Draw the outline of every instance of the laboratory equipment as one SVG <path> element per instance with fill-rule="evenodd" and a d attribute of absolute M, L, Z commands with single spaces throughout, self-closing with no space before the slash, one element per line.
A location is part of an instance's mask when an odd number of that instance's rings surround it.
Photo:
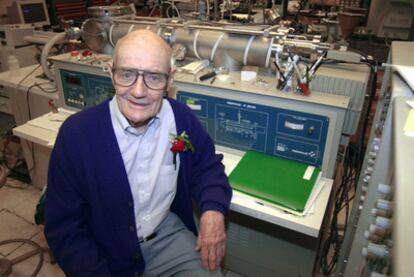
<path fill-rule="evenodd" d="M 404 131 L 406 125 L 413 118 L 409 116 L 413 109 L 409 102 L 413 100 L 414 85 L 410 80 L 410 68 L 414 64 L 414 60 L 411 55 L 411 50 L 414 46 L 412 42 L 393 42 L 388 60 L 390 67 L 386 68 L 381 90 L 380 99 L 373 122 L 372 128 L 358 183 L 354 202 L 350 218 L 341 249 L 336 272 L 336 276 L 354 276 L 358 275 L 371 276 L 378 274 L 382 276 L 411 276 L 413 271 L 412 263 L 409 257 L 413 246 L 411 237 L 413 232 L 412 217 L 412 205 L 413 193 L 411 184 L 412 172 L 409 168 L 411 164 L 413 144 L 413 139 Z"/>
<path fill-rule="evenodd" d="M 9 19 L 9 24 L 29 24 L 35 27 L 42 27 L 45 25 L 50 25 L 50 21 L 48 13 L 47 6 L 45 0 L 14 0 L 11 6 L 7 8 L 7 12 Z"/>
<path fill-rule="evenodd" d="M 8 61 L 10 55 L 16 56 L 18 60 L 21 67 L 22 67 L 38 63 L 36 56 L 39 52 L 34 45 L 32 45 L 24 40 L 24 36 L 28 36 L 33 34 L 34 27 L 28 24 L 5 24 L 0 26 L 0 72 L 9 70 Z"/>
<path fill-rule="evenodd" d="M 414 7 L 414 2 L 410 0 L 372 0 L 368 18 L 367 27 L 370 30 L 378 37 L 389 39 L 409 40 L 413 38 L 413 29 Z"/>

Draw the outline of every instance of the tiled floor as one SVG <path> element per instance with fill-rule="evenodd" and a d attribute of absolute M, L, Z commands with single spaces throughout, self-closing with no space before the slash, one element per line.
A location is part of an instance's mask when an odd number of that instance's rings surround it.
<path fill-rule="evenodd" d="M 41 194 L 40 189 L 26 185 L 14 180 L 8 179 L 7 183 L 4 187 L 0 188 L 0 242 L 13 239 L 30 239 L 42 247 L 46 248 L 47 246 L 43 232 L 43 227 L 39 226 L 34 223 L 34 215 L 35 209 Z M 0 259 L 7 259 L 11 260 L 35 249 L 35 248 L 27 244 L 17 243 L 0 245 Z M 17 277 L 29 277 L 34 271 L 39 262 L 39 255 L 36 255 L 13 266 L 12 273 L 8 276 Z M 51 263 L 48 253 L 44 253 L 44 261 L 40 271 L 36 277 L 65 277 L 58 265 Z M 242 277 L 242 276 L 229 271 L 225 271 L 225 277 Z"/>
<path fill-rule="evenodd" d="M 34 215 L 35 209 L 41 194 L 40 189 L 26 185 L 14 180 L 8 179 L 7 183 L 4 187 L 0 188 L 0 242 L 13 239 L 30 239 L 45 249 L 47 246 L 43 232 L 43 227 L 39 226 L 34 223 Z M 0 259 L 7 259 L 12 260 L 24 254 L 36 249 L 36 248 L 26 243 L 11 243 L 9 244 L 0 245 Z M 35 271 L 41 256 L 37 254 L 12 266 L 12 273 L 8 276 L 19 277 L 25 277 L 29 276 Z M 37 276 L 40 277 L 61 277 L 66 276 L 56 264 L 51 264 L 49 255 L 45 252 L 41 269 Z"/>

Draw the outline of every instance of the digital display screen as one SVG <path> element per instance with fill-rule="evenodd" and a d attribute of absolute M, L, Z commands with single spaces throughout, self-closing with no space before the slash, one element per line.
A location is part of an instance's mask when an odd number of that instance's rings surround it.
<path fill-rule="evenodd" d="M 67 76 L 66 77 L 66 82 L 70 84 L 79 85 L 77 86 L 81 85 L 81 81 L 79 77 L 73 76 L 69 76 L 71 75 Z"/>
<path fill-rule="evenodd" d="M 30 4 L 22 4 L 21 6 L 21 10 L 26 24 L 41 22 L 47 21 L 45 13 L 44 6 L 42 3 L 34 3 Z"/>

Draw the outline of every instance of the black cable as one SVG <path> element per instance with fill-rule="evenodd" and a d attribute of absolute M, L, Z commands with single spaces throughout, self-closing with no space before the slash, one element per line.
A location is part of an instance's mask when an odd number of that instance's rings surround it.
<path fill-rule="evenodd" d="M 43 91 L 47 93 L 53 93 L 57 91 L 58 90 L 46 90 L 41 87 L 43 85 L 53 83 L 50 81 L 42 83 L 36 83 L 28 87 L 27 91 L 26 92 L 26 101 L 28 112 L 28 120 L 31 120 L 32 118 L 30 103 L 30 94 L 31 90 L 33 87 L 37 87 Z M 31 168 L 27 168 L 30 173 L 36 166 L 34 150 L 34 145 L 31 141 L 30 144 L 28 141 L 28 144 L 27 144 L 30 149 L 31 154 L 32 158 L 33 164 Z"/>
<path fill-rule="evenodd" d="M 41 85 L 46 84 L 51 84 L 54 82 L 48 82 L 46 83 L 41 83 L 39 84 L 35 83 L 35 87 L 39 88 L 41 90 L 46 93 L 53 93 L 57 92 L 57 88 L 55 87 L 52 89 L 46 89 L 41 86 Z"/>
<path fill-rule="evenodd" d="M 40 64 L 37 66 L 31 71 L 21 80 L 19 82 L 17 85 L 17 87 L 18 89 L 20 85 L 32 74 L 41 66 Z"/>
<path fill-rule="evenodd" d="M 372 79 L 371 82 L 371 88 L 368 101 L 367 109 L 364 120 L 363 127 L 361 133 L 359 145 L 364 145 L 365 134 L 367 130 L 370 113 L 372 105 L 374 99 L 376 94 L 377 84 L 378 73 L 377 70 L 377 64 L 375 64 L 371 66 Z M 362 159 L 361 158 L 360 163 L 362 163 Z"/>
<path fill-rule="evenodd" d="M 7 153 L 7 151 L 9 148 L 10 142 L 12 142 L 15 137 L 13 134 L 9 134 L 11 135 L 6 135 L 1 137 L 2 143 L 4 140 L 3 147 L 3 148 L 1 152 L 2 156 L 2 164 L 6 167 L 11 171 L 22 161 L 18 156 L 12 153 Z M 10 155 L 14 156 L 14 157 L 16 160 L 14 164 L 15 165 L 10 165 L 7 157 L 10 157 Z"/>
<path fill-rule="evenodd" d="M 17 138 L 13 134 L 5 136 L 2 136 L 2 142 L 5 138 L 5 140 L 3 143 L 1 164 L 8 169 L 8 170 L 11 174 L 16 168 L 18 166 L 25 162 L 18 154 L 14 154 L 13 151 L 8 151 L 10 148 L 10 143 L 13 142 L 18 142 Z M 14 164 L 11 164 L 10 159 L 11 155 L 14 159 Z"/>
<path fill-rule="evenodd" d="M 30 91 L 34 86 L 35 88 L 35 84 L 34 84 L 30 86 L 29 86 L 26 92 L 26 101 L 28 112 L 28 120 L 31 120 L 32 118 L 30 104 Z"/>
<path fill-rule="evenodd" d="M 373 101 L 376 94 L 377 72 L 377 61 L 366 61 L 370 66 L 371 74 L 370 91 L 368 99 L 362 119 L 362 124 L 359 131 L 359 135 L 355 144 L 349 144 L 345 152 L 343 159 L 343 164 L 341 180 L 335 195 L 334 206 L 331 223 L 328 236 L 321 248 L 321 262 L 320 262 L 322 273 L 327 276 L 334 272 L 339 255 L 343 239 L 339 234 L 338 219 L 339 214 L 343 211 L 345 214 L 345 220 L 343 228 L 343 235 L 347 231 L 350 209 L 350 203 L 355 198 L 357 182 L 358 182 L 361 171 L 362 163 L 365 152 L 365 139 Z M 332 247 L 333 254 L 329 261 L 329 254 Z M 353 192 L 352 196 L 349 195 Z"/>
<path fill-rule="evenodd" d="M 47 82 L 39 83 L 32 84 L 34 85 L 29 86 L 26 92 L 26 100 L 28 111 L 29 120 L 33 119 L 32 118 L 30 104 L 30 92 L 33 87 L 36 87 L 42 90 L 43 92 L 48 93 L 53 93 L 57 92 L 57 88 L 56 88 L 49 90 L 42 88 L 42 85 L 54 83 L 50 81 Z"/>
<path fill-rule="evenodd" d="M 33 164 L 31 168 L 28 168 L 28 172 L 31 172 L 36 166 L 35 155 L 34 151 L 34 147 L 35 147 L 33 142 L 26 141 L 29 143 L 27 145 L 29 146 Z"/>

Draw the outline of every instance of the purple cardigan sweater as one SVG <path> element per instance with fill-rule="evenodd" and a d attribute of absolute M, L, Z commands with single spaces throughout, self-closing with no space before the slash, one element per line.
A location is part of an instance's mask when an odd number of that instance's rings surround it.
<path fill-rule="evenodd" d="M 53 150 L 49 166 L 48 183 L 45 206 L 45 235 L 58 263 L 68 276 L 134 276 L 135 272 L 143 273 L 145 266 L 135 229 L 135 219 L 133 207 L 133 200 L 122 158 L 111 122 L 108 100 L 99 105 L 76 114 L 67 119 L 61 128 Z M 187 106 L 167 97 L 173 109 L 178 134 L 185 130 L 196 150 L 194 153 L 188 152 L 180 153 L 180 164 L 176 195 L 171 207 L 172 211 L 178 215 L 188 228 L 195 233 L 197 232 L 193 217 L 192 200 L 194 200 L 201 212 L 208 210 L 217 210 L 224 214 L 228 212 L 232 194 L 221 160 L 222 156 L 216 155 L 213 142 L 192 111 Z"/>

